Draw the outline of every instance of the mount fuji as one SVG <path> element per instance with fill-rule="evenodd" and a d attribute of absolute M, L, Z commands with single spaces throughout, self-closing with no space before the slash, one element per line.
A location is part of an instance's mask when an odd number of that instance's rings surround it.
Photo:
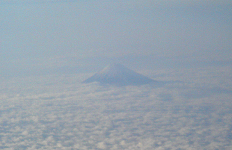
<path fill-rule="evenodd" d="M 134 85 L 154 84 L 158 84 L 159 82 L 142 75 L 143 74 L 136 73 L 135 71 L 131 70 L 120 64 L 113 64 L 106 67 L 101 71 L 94 74 L 94 75 L 87 79 L 82 82 L 83 83 L 88 83 L 97 82 L 101 84 L 121 86 Z"/>

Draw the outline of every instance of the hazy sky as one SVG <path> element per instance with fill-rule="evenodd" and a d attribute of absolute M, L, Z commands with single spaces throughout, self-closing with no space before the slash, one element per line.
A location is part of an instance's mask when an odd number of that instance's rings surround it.
<path fill-rule="evenodd" d="M 184 64 L 192 65 L 204 62 L 208 64 L 215 63 L 230 65 L 232 61 L 232 2 L 229 0 L 214 0 L 210 1 L 206 0 L 201 1 L 195 0 L 176 1 L 170 0 L 166 1 L 152 0 L 97 1 L 67 0 L 0 0 L 0 49 L 1 53 L 0 58 L 0 70 L 2 75 L 9 76 L 15 74 L 22 73 L 26 74 L 32 72 L 35 74 L 43 72 L 55 71 L 66 72 L 83 72 L 96 71 L 96 68 L 101 68 L 113 62 L 118 62 L 133 68 L 147 66 L 147 70 L 155 67 L 180 66 Z"/>
<path fill-rule="evenodd" d="M 17 149 L 113 149 L 172 149 L 232 149 L 232 105 L 231 101 L 232 93 L 232 0 L 103 0 L 0 0 L 0 127 L 0 149 L 12 148 Z M 80 84 L 95 72 L 114 62 L 120 63 L 133 70 L 157 81 L 165 81 L 165 85 L 160 87 L 147 85 L 118 87 L 110 86 L 101 86 L 95 83 L 85 84 Z"/>

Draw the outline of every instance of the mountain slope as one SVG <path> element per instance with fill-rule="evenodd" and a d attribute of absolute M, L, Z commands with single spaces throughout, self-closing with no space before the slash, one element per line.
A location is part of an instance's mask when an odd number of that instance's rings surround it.
<path fill-rule="evenodd" d="M 124 66 L 120 64 L 114 64 L 108 66 L 101 71 L 95 74 L 89 78 L 84 81 L 83 82 L 83 83 L 87 83 L 98 82 L 101 84 L 120 85 L 118 86 L 131 85 L 141 85 L 145 84 L 156 83 L 157 81 L 151 79 L 136 72 L 132 70 L 127 68 Z"/>

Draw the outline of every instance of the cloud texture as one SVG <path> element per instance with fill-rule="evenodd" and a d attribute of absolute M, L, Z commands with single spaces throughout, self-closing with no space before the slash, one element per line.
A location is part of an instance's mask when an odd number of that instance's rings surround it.
<path fill-rule="evenodd" d="M 0 120 L 1 130 L 1 148 L 28 149 L 134 149 L 166 149 L 170 148 L 181 149 L 231 149 L 231 136 L 232 130 L 231 125 L 232 119 L 231 90 L 231 71 L 227 68 L 221 68 L 214 69 L 206 68 L 203 70 L 190 70 L 172 71 L 168 70 L 161 72 L 162 76 L 158 77 L 159 80 L 182 80 L 183 82 L 170 84 L 164 87 L 156 88 L 149 86 L 132 86 L 122 87 L 100 86 L 96 84 L 80 84 L 88 75 L 80 76 L 75 75 L 65 76 L 46 76 L 38 78 L 33 77 L 29 78 L 22 78 L 1 82 L 3 86 L 6 82 L 8 88 L 1 88 L 1 115 Z M 159 73 L 153 74 L 157 76 Z M 219 73 L 223 71 L 223 75 Z"/>

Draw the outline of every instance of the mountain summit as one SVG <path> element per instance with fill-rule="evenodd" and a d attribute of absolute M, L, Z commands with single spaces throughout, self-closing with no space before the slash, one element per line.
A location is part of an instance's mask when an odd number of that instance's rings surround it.
<path fill-rule="evenodd" d="M 101 71 L 95 74 L 89 78 L 84 81 L 83 82 L 83 83 L 87 83 L 98 82 L 101 84 L 105 84 L 122 86 L 131 85 L 140 85 L 154 83 L 158 82 L 154 80 L 153 80 L 138 73 L 132 70 L 127 68 L 124 66 L 120 64 L 113 64 L 108 66 Z"/>

